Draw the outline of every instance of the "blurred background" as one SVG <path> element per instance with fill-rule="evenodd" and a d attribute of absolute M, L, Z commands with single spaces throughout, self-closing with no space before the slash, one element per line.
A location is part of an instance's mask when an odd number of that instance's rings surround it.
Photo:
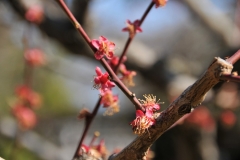
<path fill-rule="evenodd" d="M 79 111 L 83 108 L 87 108 L 91 111 L 97 102 L 99 95 L 98 91 L 93 88 L 93 79 L 96 66 L 102 67 L 100 63 L 94 59 L 93 54 L 74 28 L 56 2 L 47 0 L 0 0 L 0 90 L 0 157 L 9 160 L 69 160 L 73 155 L 83 130 L 84 122 L 77 119 Z M 240 0 L 169 0 L 166 6 L 161 8 L 153 8 L 142 25 L 142 33 L 137 34 L 128 51 L 128 60 L 126 64 L 129 69 L 136 71 L 138 75 L 133 79 L 136 85 L 130 89 L 141 99 L 143 94 L 154 94 L 164 102 L 161 106 L 161 110 L 165 109 L 171 101 L 177 97 L 203 73 L 216 56 L 224 58 L 233 55 L 240 47 Z M 193 114 L 183 118 L 177 125 L 168 131 L 153 145 L 154 159 L 169 160 L 240 160 L 240 145 L 239 100 L 239 84 L 228 82 L 230 83 L 220 83 L 209 92 L 205 101 Z M 140 0 L 66 0 L 67 4 L 92 39 L 97 39 L 102 35 L 115 43 L 117 47 L 115 53 L 120 56 L 129 34 L 121 31 L 126 25 L 126 19 L 133 21 L 140 18 L 151 1 Z M 117 149 L 122 149 L 132 141 L 135 137 L 129 124 L 135 117 L 134 107 L 121 91 L 115 87 L 114 93 L 118 94 L 120 101 L 120 112 L 112 116 L 103 116 L 105 109 L 101 108 L 83 144 L 88 144 L 96 131 L 101 132 L 100 139 L 105 139 L 106 147 L 110 154 Z M 27 48 L 38 48 L 44 53 L 45 65 L 33 68 L 31 72 L 31 88 L 42 96 L 41 108 L 34 110 L 37 116 L 37 124 L 33 129 L 27 130 L 17 129 L 19 128 L 12 109 L 16 99 L 16 88 L 26 82 L 26 66 L 24 58 L 24 54 Z M 235 65 L 234 71 L 240 71 L 240 62 Z M 32 20 L 32 14 L 37 18 Z"/>

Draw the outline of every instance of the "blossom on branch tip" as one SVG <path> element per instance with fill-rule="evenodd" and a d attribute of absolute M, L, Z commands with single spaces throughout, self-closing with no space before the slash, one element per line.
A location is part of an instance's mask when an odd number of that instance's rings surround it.
<path fill-rule="evenodd" d="M 107 91 L 106 92 L 102 94 L 101 104 L 103 104 L 103 107 L 106 108 L 107 108 L 107 109 L 104 114 L 105 115 L 113 115 L 115 113 L 119 112 L 118 97 L 117 95 L 113 95 L 112 93 L 113 92 L 109 90 Z"/>
<path fill-rule="evenodd" d="M 123 28 L 122 31 L 126 31 L 129 32 L 130 37 L 132 37 L 136 34 L 134 33 L 138 33 L 142 32 L 142 29 L 140 27 L 140 21 L 139 20 L 135 20 L 133 23 L 129 20 L 127 20 L 126 25 L 127 23 L 127 27 Z"/>
<path fill-rule="evenodd" d="M 93 87 L 100 90 L 101 95 L 102 94 L 108 90 L 112 90 L 110 89 L 115 86 L 115 84 L 109 80 L 109 74 L 107 72 L 103 74 L 100 68 L 98 67 L 97 66 L 95 70 L 97 75 L 94 79 L 94 83 L 95 83 Z"/>
<path fill-rule="evenodd" d="M 149 117 L 144 114 L 141 110 L 136 110 L 136 116 L 135 120 L 133 120 L 130 124 L 132 127 L 134 133 L 140 135 L 144 133 L 145 133 L 146 130 L 155 123 L 155 119 L 153 117 Z"/>
<path fill-rule="evenodd" d="M 142 96 L 146 99 L 144 100 L 139 99 L 139 100 L 142 104 L 145 109 L 147 110 L 151 110 L 156 111 L 160 109 L 159 100 L 157 102 L 156 97 L 157 96 L 154 96 L 150 94 L 148 95 L 144 95 Z"/>
<path fill-rule="evenodd" d="M 167 2 L 167 0 L 153 0 L 154 4 L 155 2 L 156 8 L 165 6 Z"/>
<path fill-rule="evenodd" d="M 144 133 L 149 127 L 155 124 L 156 113 L 159 109 L 160 111 L 160 106 L 158 102 L 157 100 L 156 102 L 156 96 L 150 95 L 142 95 L 144 96 L 146 100 L 139 100 L 142 104 L 142 108 L 143 106 L 145 110 L 145 114 L 144 112 L 140 110 L 136 110 L 136 119 L 129 124 L 133 127 L 132 128 L 134 133 L 140 135 Z"/>
<path fill-rule="evenodd" d="M 105 146 L 105 141 L 102 139 L 98 145 L 94 146 L 91 148 L 93 153 L 93 150 L 95 150 L 100 154 L 99 157 L 106 158 L 108 152 Z"/>
<path fill-rule="evenodd" d="M 91 43 L 97 50 L 94 56 L 95 56 L 95 58 L 99 60 L 104 57 L 104 55 L 109 59 L 111 59 L 114 55 L 113 50 L 114 52 L 115 47 L 115 43 L 114 43 L 110 41 L 106 38 L 104 36 L 100 36 L 99 39 L 100 40 L 93 39 L 91 42 Z"/>
<path fill-rule="evenodd" d="M 82 144 L 81 148 L 79 152 L 80 157 L 84 159 L 106 159 L 106 157 L 108 153 L 108 152 L 105 146 L 105 141 L 103 140 L 102 139 L 98 145 L 91 145 L 89 146 Z"/>

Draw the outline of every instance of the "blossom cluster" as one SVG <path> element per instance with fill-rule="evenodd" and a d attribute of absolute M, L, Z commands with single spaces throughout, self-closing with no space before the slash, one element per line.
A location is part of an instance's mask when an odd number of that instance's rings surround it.
<path fill-rule="evenodd" d="M 25 85 L 21 85 L 16 88 L 15 92 L 17 99 L 15 103 L 11 106 L 12 112 L 12 113 L 17 120 L 19 124 L 20 128 L 24 129 L 24 130 L 33 128 L 36 124 L 37 120 L 35 113 L 33 110 L 39 108 L 41 104 L 41 99 L 40 95 L 27 86 Z"/>
<path fill-rule="evenodd" d="M 115 48 L 115 43 L 114 43 L 110 41 L 106 38 L 104 36 L 100 36 L 99 39 L 100 40 L 93 39 L 91 42 L 91 43 L 97 50 L 94 56 L 95 56 L 95 58 L 99 60 L 105 56 L 109 59 L 111 59 L 112 58 L 114 54 L 113 52 Z"/>
<path fill-rule="evenodd" d="M 126 21 L 127 27 L 123 28 L 122 31 L 124 31 L 125 33 L 125 31 L 129 32 L 129 35 L 132 39 L 133 37 L 136 33 L 138 33 L 142 32 L 142 29 L 140 27 L 140 21 L 138 20 L 134 20 L 136 21 L 132 22 L 129 20 Z"/>
<path fill-rule="evenodd" d="M 124 63 L 126 62 L 127 58 L 128 57 L 124 56 L 122 61 L 119 66 L 119 70 L 118 68 L 117 74 L 121 77 L 120 78 L 123 82 L 125 85 L 129 86 L 133 86 L 136 84 L 133 81 L 134 75 L 135 77 L 137 73 L 134 71 L 127 70 L 127 69 Z M 115 56 L 110 60 L 109 59 L 109 64 L 113 69 L 118 66 L 119 61 L 119 57 Z"/>
<path fill-rule="evenodd" d="M 16 100 L 11 105 L 11 110 L 14 117 L 16 118 L 21 129 L 25 129 L 24 130 L 32 128 L 36 125 L 37 120 L 36 115 L 33 109 L 37 109 L 41 106 L 42 100 L 41 96 L 30 87 L 28 80 L 26 80 L 26 83 L 18 86 L 15 88 Z M 29 49 L 27 50 L 26 50 L 24 55 L 25 61 L 27 65 L 26 69 L 33 69 L 33 67 L 42 65 L 45 63 L 45 59 L 42 51 L 38 49 Z M 28 75 L 24 78 L 28 79 L 30 75 Z"/>
<path fill-rule="evenodd" d="M 118 57 L 114 55 L 115 43 L 112 42 L 103 36 L 100 36 L 98 41 L 95 39 L 91 41 L 92 46 L 94 46 L 97 50 L 95 54 L 95 58 L 98 60 L 102 59 L 102 58 L 106 57 L 109 61 L 108 60 L 109 65 L 113 70 L 119 65 L 119 69 L 118 69 L 117 73 L 121 75 L 120 79 L 126 84 L 130 86 L 134 86 L 133 78 L 136 74 L 136 72 L 127 70 L 125 65 L 123 64 L 126 60 L 125 56 L 120 64 L 119 63 L 119 57 Z M 118 100 L 118 96 L 113 94 L 112 92 L 112 88 L 115 87 L 115 83 L 110 80 L 111 79 L 108 72 L 103 73 L 99 67 L 96 67 L 95 71 L 97 75 L 94 78 L 94 83 L 93 87 L 99 90 L 100 92 L 100 96 L 102 97 L 101 104 L 103 104 L 103 107 L 108 109 L 107 110 L 104 115 L 112 115 L 117 112 L 119 112 Z"/>
<path fill-rule="evenodd" d="M 97 75 L 94 79 L 94 85 L 92 86 L 100 91 L 101 100 L 101 104 L 103 104 L 103 107 L 107 109 L 105 113 L 105 115 L 112 115 L 115 113 L 119 112 L 118 100 L 118 96 L 117 95 L 113 95 L 112 90 L 112 89 L 115 85 L 115 83 L 111 82 L 109 79 L 109 75 L 106 71 L 106 73 L 102 73 L 101 69 L 98 67 L 97 66 L 95 70 Z"/>
<path fill-rule="evenodd" d="M 96 139 L 100 134 L 99 132 L 95 132 L 94 136 L 90 144 L 88 145 L 83 144 L 82 143 L 81 148 L 79 152 L 79 155 L 84 159 L 106 159 L 107 153 L 108 155 L 108 152 L 105 146 L 105 141 L 103 139 L 96 145 L 93 144 Z"/>
<path fill-rule="evenodd" d="M 161 110 L 160 109 L 160 105 L 158 101 L 156 100 L 156 96 L 150 95 L 144 95 L 145 100 L 139 100 L 142 104 L 145 110 L 145 112 L 144 112 L 141 110 L 136 110 L 136 117 L 130 124 L 132 127 L 134 133 L 140 135 L 146 132 L 150 126 L 154 125 L 156 120 L 155 121 L 157 111 Z"/>

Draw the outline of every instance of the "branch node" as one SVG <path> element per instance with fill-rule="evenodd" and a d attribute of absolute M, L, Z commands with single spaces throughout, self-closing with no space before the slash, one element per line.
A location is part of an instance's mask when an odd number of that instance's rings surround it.
<path fill-rule="evenodd" d="M 80 28 L 80 24 L 76 21 L 74 21 L 74 25 L 76 29 L 79 29 Z"/>
<path fill-rule="evenodd" d="M 136 94 L 132 92 L 131 95 L 132 97 L 136 97 Z"/>
<path fill-rule="evenodd" d="M 178 112 L 179 115 L 184 115 L 191 112 L 192 108 L 191 104 L 189 103 L 185 104 L 184 104 L 179 107 Z"/>

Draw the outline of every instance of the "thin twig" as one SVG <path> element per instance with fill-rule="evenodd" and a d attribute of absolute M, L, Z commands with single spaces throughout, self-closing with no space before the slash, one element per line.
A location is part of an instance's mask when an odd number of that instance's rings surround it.
<path fill-rule="evenodd" d="M 101 99 L 100 97 L 93 111 L 90 116 L 86 118 L 86 122 L 83 133 L 81 137 L 80 142 L 79 141 L 78 146 L 73 157 L 73 159 L 77 158 L 79 157 L 79 153 L 81 149 L 81 147 L 85 138 L 90 127 L 94 118 L 96 115 L 100 106 L 101 100 Z"/>
<path fill-rule="evenodd" d="M 237 82 L 240 83 L 240 76 L 235 76 L 231 74 L 223 74 L 222 76 L 221 74 L 220 80 L 227 81 Z"/>
<path fill-rule="evenodd" d="M 118 63 L 114 69 L 114 71 L 116 74 L 119 67 L 122 62 L 124 57 L 126 54 L 131 42 L 132 42 L 133 38 L 134 38 L 136 34 L 135 31 L 131 37 L 130 34 L 128 39 L 129 40 L 127 40 L 122 53 L 121 55 Z M 143 22 L 153 6 L 154 6 L 155 3 L 153 2 L 152 1 L 144 13 L 141 19 L 140 18 L 139 27 L 140 27 Z"/>
<path fill-rule="evenodd" d="M 105 69 L 109 74 L 113 81 L 117 83 L 115 84 L 124 92 L 126 96 L 130 99 L 137 109 L 141 109 L 144 111 L 141 104 L 135 96 L 135 94 L 128 90 L 128 89 L 117 76 L 115 73 L 104 58 L 103 58 L 100 60 Z M 78 22 L 63 0 L 56 0 L 68 16 L 71 21 L 74 25 L 75 27 L 83 37 L 87 43 L 94 53 L 98 50 L 91 44 L 91 40 L 86 33 L 82 27 Z M 78 154 L 81 148 L 81 146 L 89 128 L 100 106 L 101 98 L 100 98 L 97 103 L 93 112 L 89 118 L 90 119 L 86 120 L 86 123 L 83 134 L 77 148 L 73 158 L 74 159 L 76 158 L 80 155 Z M 147 16 L 145 15 L 143 18 L 144 18 Z"/>
<path fill-rule="evenodd" d="M 91 43 L 91 40 L 82 27 L 78 22 L 72 13 L 67 6 L 63 0 L 57 0 L 57 1 L 67 15 L 73 24 L 74 26 L 82 36 L 88 44 L 88 45 L 94 52 L 95 53 L 97 51 Z"/>
<path fill-rule="evenodd" d="M 228 62 L 232 64 L 235 64 L 240 58 L 240 51 L 239 49 L 236 53 L 227 59 L 225 60 Z"/>

